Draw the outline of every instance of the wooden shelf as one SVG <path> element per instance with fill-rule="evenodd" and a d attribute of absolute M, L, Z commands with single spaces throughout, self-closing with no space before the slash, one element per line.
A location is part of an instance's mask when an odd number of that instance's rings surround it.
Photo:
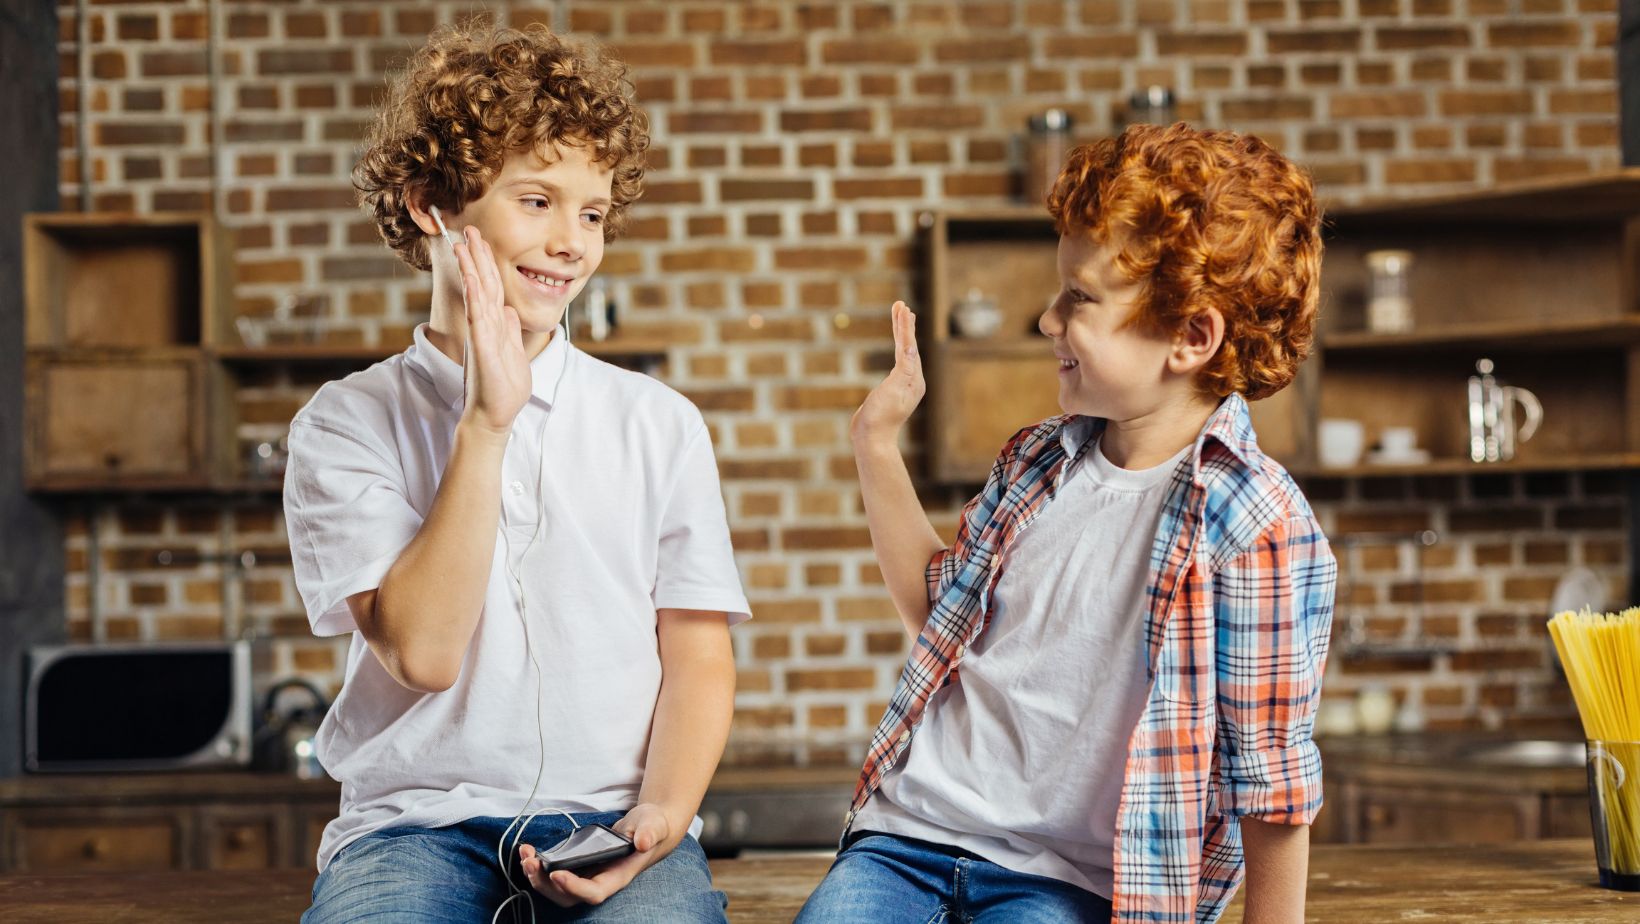
<path fill-rule="evenodd" d="M 1307 478 L 1373 478 L 1547 471 L 1640 469 L 1640 171 L 1640 166 L 1591 176 L 1550 179 L 1433 198 L 1332 206 L 1326 210 L 1327 251 L 1322 265 L 1322 324 L 1315 355 L 1291 386 L 1251 407 L 1261 445 L 1295 474 Z M 1036 372 L 1050 353 L 1047 340 L 1034 336 L 1036 319 L 1058 286 L 1052 220 L 1040 207 L 923 213 L 925 287 L 921 296 L 929 380 L 929 477 L 936 482 L 972 484 L 983 479 L 1001 442 L 1019 427 L 1057 412 L 1054 377 Z M 1496 359 L 1499 381 L 1532 391 L 1544 406 L 1544 424 L 1511 462 L 1486 464 L 1468 462 L 1467 380 L 1482 357 Z M 1435 460 L 1421 465 L 1362 465 L 1328 470 L 1315 465 L 1317 421 L 1326 417 L 1361 421 L 1370 448 L 1389 427 L 1411 427 Z M 1413 253 L 1409 290 L 1417 330 L 1393 336 L 1366 332 L 1367 253 L 1388 247 Z M 972 287 L 995 298 L 1005 318 L 996 339 L 961 340 L 951 330 L 952 304 Z"/>
<path fill-rule="evenodd" d="M 1625 452 L 1523 459 L 1492 463 L 1475 463 L 1467 459 L 1434 459 L 1427 463 L 1407 465 L 1364 464 L 1343 468 L 1309 467 L 1289 469 L 1293 477 L 1311 479 L 1341 479 L 1421 476 L 1508 474 L 1532 472 L 1640 469 L 1640 453 Z"/>
<path fill-rule="evenodd" d="M 1510 322 L 1491 324 L 1477 324 L 1393 334 L 1353 331 L 1326 334 L 1320 344 L 1327 355 L 1343 355 L 1458 350 L 1477 356 L 1490 349 L 1621 349 L 1640 342 L 1640 314 L 1603 319 L 1574 320 L 1543 323 Z"/>
<path fill-rule="evenodd" d="M 1491 189 L 1411 200 L 1396 199 L 1326 206 L 1328 223 L 1356 225 L 1438 222 L 1445 223 L 1502 221 L 1511 225 L 1623 220 L 1640 213 L 1640 167 L 1628 167 L 1595 176 L 1561 177 L 1515 183 Z"/>

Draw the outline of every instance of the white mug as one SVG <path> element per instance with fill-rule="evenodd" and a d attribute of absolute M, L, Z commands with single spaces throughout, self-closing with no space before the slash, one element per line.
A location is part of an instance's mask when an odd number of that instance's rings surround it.
<path fill-rule="evenodd" d="M 1324 467 L 1345 468 L 1357 464 L 1365 446 L 1365 427 L 1360 421 L 1349 419 L 1327 418 L 1320 421 L 1318 436 L 1319 461 Z"/>

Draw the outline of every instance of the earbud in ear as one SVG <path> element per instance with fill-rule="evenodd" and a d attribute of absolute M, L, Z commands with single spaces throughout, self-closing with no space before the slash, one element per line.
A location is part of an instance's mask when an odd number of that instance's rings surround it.
<path fill-rule="evenodd" d="M 443 222 L 439 208 L 435 205 L 429 207 L 429 211 L 438 227 L 440 232 L 450 247 L 453 254 L 456 241 Z"/>

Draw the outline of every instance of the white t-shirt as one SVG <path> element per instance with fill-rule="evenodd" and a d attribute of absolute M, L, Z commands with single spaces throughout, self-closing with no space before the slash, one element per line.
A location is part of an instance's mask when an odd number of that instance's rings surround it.
<path fill-rule="evenodd" d="M 1143 709 L 1148 689 L 1144 617 L 1151 548 L 1170 478 L 1191 447 L 1159 466 L 1139 471 L 1119 469 L 1095 445 L 1065 477 L 1057 494 L 1018 537 L 993 593 L 991 621 L 960 662 L 958 680 L 936 691 L 908 749 L 857 817 L 854 827 L 954 846 L 1016 871 L 1050 877 L 1110 898 L 1115 828 L 1130 737 Z"/>
<path fill-rule="evenodd" d="M 316 748 L 326 770 L 343 784 L 339 817 L 326 827 L 316 861 L 321 871 L 346 843 L 385 826 L 444 826 L 478 816 L 512 817 L 523 808 L 541 761 L 537 738 L 536 681 L 523 630 L 540 666 L 546 762 L 532 810 L 546 805 L 570 811 L 620 811 L 636 804 L 661 677 L 656 631 L 657 608 L 725 611 L 732 624 L 750 616 L 731 549 L 711 440 L 700 414 L 687 399 L 652 378 L 609 365 L 574 348 L 559 335 L 531 364 L 532 396 L 516 419 L 502 467 L 502 511 L 485 604 L 454 687 L 436 694 L 416 693 L 393 681 L 358 633 L 345 599 L 378 586 L 432 508 L 464 401 L 462 368 L 427 342 L 424 324 L 407 351 L 322 388 L 292 422 L 284 497 L 296 582 L 316 635 L 353 633 L 343 688 L 319 730 Z M 528 617 L 506 566 L 510 556 L 523 583 Z M 525 553 L 544 509 L 538 542 Z"/>

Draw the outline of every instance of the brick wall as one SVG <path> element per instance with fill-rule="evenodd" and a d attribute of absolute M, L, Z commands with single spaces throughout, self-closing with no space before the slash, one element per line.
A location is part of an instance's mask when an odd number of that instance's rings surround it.
<path fill-rule="evenodd" d="M 887 365 L 888 303 L 913 291 L 915 226 L 921 209 L 1008 202 L 1015 140 L 1030 112 L 1065 106 L 1089 134 L 1108 131 L 1128 90 L 1152 82 L 1173 86 L 1188 120 L 1260 133 L 1309 167 L 1333 200 L 1457 190 L 1530 176 L 1595 172 L 1618 164 L 1613 0 L 1248 0 L 1244 2 L 567 2 L 562 4 L 385 2 L 88 2 L 87 47 L 79 50 L 74 3 L 62 2 L 62 170 L 64 206 L 108 210 L 213 210 L 237 235 L 237 313 L 319 313 L 332 342 L 400 345 L 427 310 L 427 281 L 395 262 L 351 203 L 347 172 L 384 71 L 435 24 L 481 6 L 509 24 L 554 20 L 605 38 L 624 52 L 656 131 L 648 194 L 604 265 L 628 325 L 670 330 L 674 344 L 658 374 L 696 400 L 713 426 L 740 566 L 759 618 L 734 633 L 741 672 L 734 760 L 855 759 L 890 690 L 906 647 L 873 565 L 846 438 L 847 415 Z M 1434 651 L 1335 658 L 1330 694 L 1375 678 L 1419 699 L 1441 727 L 1564 720 L 1568 713 L 1540 631 L 1552 580 L 1570 564 L 1589 564 L 1623 594 L 1627 553 L 1619 482 L 1596 475 L 1380 481 L 1312 485 L 1323 519 L 1340 546 L 1349 581 L 1340 632 L 1359 614 L 1362 637 Z M 277 668 L 334 684 L 345 643 L 306 638 L 276 504 L 115 506 L 70 518 L 69 628 L 76 637 L 195 637 L 252 627 L 276 639 Z M 247 439 L 275 433 L 312 384 L 275 377 L 246 394 Z M 963 495 L 931 490 L 927 505 L 947 536 Z M 92 626 L 87 560 L 94 545 L 101 560 L 100 628 Z M 1433 547 L 1393 538 L 1427 528 L 1440 536 Z"/>

